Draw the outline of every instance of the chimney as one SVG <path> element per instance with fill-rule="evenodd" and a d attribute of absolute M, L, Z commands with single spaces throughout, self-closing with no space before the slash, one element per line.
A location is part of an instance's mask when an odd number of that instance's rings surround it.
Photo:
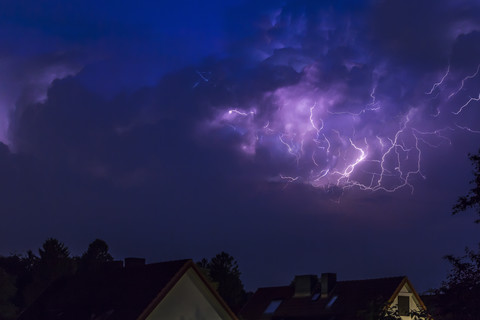
<path fill-rule="evenodd" d="M 324 298 L 328 297 L 329 293 L 331 292 L 334 287 L 336 283 L 336 273 L 322 273 L 321 276 L 321 297 Z"/>
<path fill-rule="evenodd" d="M 141 258 L 129 257 L 130 258 L 125 258 L 125 268 L 127 269 L 132 268 L 136 268 L 140 267 L 145 266 L 145 262 L 146 262 L 145 258 Z"/>
<path fill-rule="evenodd" d="M 294 297 L 306 297 L 311 295 L 314 288 L 318 281 L 318 277 L 315 275 L 296 275 L 294 281 Z"/>

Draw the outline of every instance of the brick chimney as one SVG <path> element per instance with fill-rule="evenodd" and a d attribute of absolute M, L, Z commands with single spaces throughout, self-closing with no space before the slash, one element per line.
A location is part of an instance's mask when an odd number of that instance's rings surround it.
<path fill-rule="evenodd" d="M 311 296 L 313 290 L 318 281 L 318 277 L 315 275 L 296 275 L 293 283 L 294 287 L 294 297 L 304 297 Z"/>
<path fill-rule="evenodd" d="M 331 292 L 334 287 L 336 283 L 336 273 L 322 273 L 321 276 L 321 297 L 324 298 L 328 297 L 329 293 Z"/>

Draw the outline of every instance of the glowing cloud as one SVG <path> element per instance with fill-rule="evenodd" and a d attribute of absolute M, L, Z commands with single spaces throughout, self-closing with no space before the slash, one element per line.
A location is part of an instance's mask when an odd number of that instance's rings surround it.
<path fill-rule="evenodd" d="M 264 44 L 261 51 L 266 55 L 261 58 L 260 64 L 275 67 L 291 68 L 298 75 L 298 80 L 278 85 L 273 88 L 242 99 L 243 103 L 235 106 L 214 106 L 215 112 L 205 125 L 209 128 L 231 128 L 238 137 L 239 151 L 255 159 L 256 152 L 261 149 L 270 152 L 272 161 L 287 163 L 278 174 L 280 180 L 289 183 L 304 183 L 323 188 L 337 187 L 342 189 L 357 188 L 363 190 L 392 192 L 404 188 L 414 191 L 415 180 L 426 178 L 422 170 L 422 155 L 428 150 L 450 144 L 452 132 L 459 129 L 475 134 L 480 132 L 480 85 L 478 61 L 465 69 L 453 57 L 445 56 L 450 61 L 429 70 L 420 71 L 407 65 L 401 66 L 389 57 L 371 54 L 375 47 L 369 40 L 352 32 L 351 25 L 356 23 L 354 19 L 349 21 L 348 27 L 330 26 L 327 34 L 319 27 L 315 35 L 302 36 L 306 23 L 304 14 L 296 18 L 286 11 L 275 11 L 275 23 L 270 34 L 271 50 Z M 323 52 L 313 54 L 309 48 L 313 45 L 323 48 Z M 310 61 L 299 70 L 298 61 Z M 266 82 L 272 81 L 273 76 L 264 78 Z M 277 26 L 283 20 L 283 28 Z M 325 19 L 317 24 L 324 24 Z M 454 38 L 449 45 L 454 45 Z M 278 50 L 280 42 L 282 50 Z"/>
<path fill-rule="evenodd" d="M 78 63 L 69 62 L 61 60 L 57 62 L 48 61 L 28 61 L 25 59 L 9 58 L 9 59 L 4 58 L 0 63 L 4 62 L 4 69 L 6 72 L 0 75 L 0 142 L 10 145 L 9 136 L 9 132 L 10 118 L 19 104 L 40 103 L 44 102 L 47 98 L 47 90 L 54 80 L 64 78 L 78 73 L 81 67 Z"/>

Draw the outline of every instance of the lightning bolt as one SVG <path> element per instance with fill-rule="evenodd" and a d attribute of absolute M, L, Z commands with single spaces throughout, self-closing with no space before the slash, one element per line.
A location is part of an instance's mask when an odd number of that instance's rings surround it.
<path fill-rule="evenodd" d="M 471 133 L 480 134 L 480 130 L 474 130 L 470 128 L 465 126 L 461 126 L 457 124 L 455 124 L 458 128 L 469 132 Z"/>
<path fill-rule="evenodd" d="M 477 67 L 476 72 L 471 75 L 467 76 L 466 77 L 462 79 L 460 87 L 455 91 L 451 93 L 448 97 L 448 99 L 452 98 L 454 96 L 463 89 L 464 85 L 467 80 L 475 78 L 478 74 L 480 69 L 480 63 Z"/>
<path fill-rule="evenodd" d="M 480 101 L 480 94 L 479 92 L 479 96 L 476 98 L 469 97 L 471 98 L 455 112 L 451 112 L 455 115 L 457 115 L 459 114 L 473 101 L 478 101 L 476 102 Z"/>
<path fill-rule="evenodd" d="M 321 121 L 321 126 L 320 128 L 316 127 L 315 122 L 314 124 L 313 111 L 314 110 L 316 106 L 316 102 L 310 109 L 310 115 L 309 119 L 312 127 L 316 130 L 317 134 L 317 138 L 320 132 L 323 128 L 324 124 L 323 125 L 323 120 L 319 119 L 320 123 Z"/>
<path fill-rule="evenodd" d="M 348 181 L 348 179 L 354 170 L 357 165 L 363 161 L 366 157 L 366 153 L 362 148 L 358 147 L 353 143 L 352 139 L 349 139 L 351 146 L 355 149 L 360 152 L 360 156 L 352 163 L 347 166 L 342 173 L 337 171 L 334 173 L 340 175 L 340 177 L 337 181 L 337 186 L 340 185 L 342 180 L 345 179 Z M 366 144 L 366 139 L 365 142 Z"/>
<path fill-rule="evenodd" d="M 236 109 L 232 109 L 228 111 L 228 114 L 236 114 L 246 117 L 250 115 L 255 115 L 255 112 L 254 111 L 246 112 L 240 111 Z"/>
<path fill-rule="evenodd" d="M 439 82 L 435 83 L 434 84 L 431 89 L 427 92 L 424 92 L 428 95 L 429 95 L 433 93 L 435 89 L 441 85 L 448 75 L 450 71 L 450 63 L 447 68 L 446 72 Z"/>
<path fill-rule="evenodd" d="M 299 179 L 298 175 L 297 177 L 285 176 L 281 174 L 280 173 L 280 178 L 284 180 L 285 180 L 290 183 L 293 182 L 297 181 Z"/>

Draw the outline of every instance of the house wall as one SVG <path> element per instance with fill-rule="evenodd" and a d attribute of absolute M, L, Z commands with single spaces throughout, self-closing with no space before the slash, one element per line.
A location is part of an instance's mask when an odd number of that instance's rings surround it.
<path fill-rule="evenodd" d="M 165 297 L 145 320 L 171 319 L 186 320 L 213 320 L 232 319 L 232 318 L 202 281 L 193 269 L 189 269 L 180 279 Z"/>
<path fill-rule="evenodd" d="M 420 303 L 418 302 L 412 292 L 411 288 L 406 284 L 402 287 L 402 288 L 397 296 L 394 300 L 391 306 L 398 306 L 398 296 L 407 296 L 409 297 L 410 305 L 410 310 L 413 311 L 420 311 L 421 309 Z M 412 317 L 408 316 L 401 316 L 402 320 L 409 320 L 413 319 Z"/>

